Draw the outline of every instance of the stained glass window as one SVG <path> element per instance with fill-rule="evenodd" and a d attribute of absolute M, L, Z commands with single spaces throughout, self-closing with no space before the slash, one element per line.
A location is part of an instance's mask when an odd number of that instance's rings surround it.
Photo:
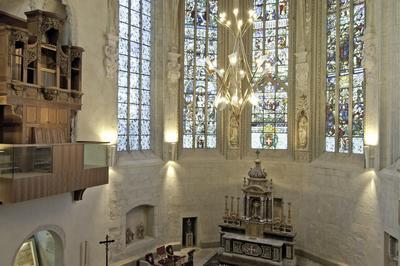
<path fill-rule="evenodd" d="M 216 148 L 216 110 L 214 106 L 214 102 L 217 90 L 216 79 L 213 75 L 206 74 L 206 65 L 205 60 L 208 56 L 212 61 L 216 60 L 217 54 L 217 23 L 216 19 L 217 13 L 217 0 L 185 0 L 184 61 L 184 93 L 183 116 L 183 148 L 193 148 L 197 149 L 206 148 Z"/>
<path fill-rule="evenodd" d="M 150 0 L 119 0 L 119 60 L 118 83 L 118 146 L 118 151 L 146 150 L 150 149 L 150 106 L 151 42 L 151 4 Z"/>
<path fill-rule="evenodd" d="M 365 0 L 327 0 L 327 48 L 326 109 L 325 151 L 329 152 L 352 153 L 359 154 L 363 153 L 364 120 L 365 112 L 365 74 L 362 66 L 363 54 L 363 39 L 365 27 Z"/>
<path fill-rule="evenodd" d="M 267 56 L 268 60 L 271 64 L 271 72 L 275 79 L 281 81 L 267 84 L 263 89 L 256 92 L 258 99 L 258 103 L 252 108 L 251 127 L 251 148 L 264 149 L 288 149 L 288 75 L 289 53 L 289 0 L 254 0 L 254 10 L 258 17 L 254 24 L 253 37 L 253 69 L 256 70 L 256 60 L 262 56 Z"/>

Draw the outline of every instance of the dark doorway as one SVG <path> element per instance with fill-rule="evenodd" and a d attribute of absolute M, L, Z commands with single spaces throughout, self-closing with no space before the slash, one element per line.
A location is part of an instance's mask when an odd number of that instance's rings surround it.
<path fill-rule="evenodd" d="M 183 218 L 182 225 L 182 246 L 185 247 L 189 247 L 196 246 L 196 241 L 197 241 L 196 237 L 197 225 L 197 217 L 190 217 L 186 218 Z"/>

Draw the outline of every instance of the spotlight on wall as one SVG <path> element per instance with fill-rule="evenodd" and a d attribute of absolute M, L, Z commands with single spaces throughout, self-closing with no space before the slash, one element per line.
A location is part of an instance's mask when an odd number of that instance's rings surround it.
<path fill-rule="evenodd" d="M 364 148 L 364 165 L 366 169 L 376 168 L 375 167 L 375 157 L 377 146 L 373 145 L 365 145 Z"/>

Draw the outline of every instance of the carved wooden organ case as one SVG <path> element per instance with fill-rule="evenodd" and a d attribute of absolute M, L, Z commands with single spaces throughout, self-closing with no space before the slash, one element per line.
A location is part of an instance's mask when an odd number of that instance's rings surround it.
<path fill-rule="evenodd" d="M 62 45 L 64 20 L 53 13 L 37 10 L 24 13 L 28 16 L 26 21 L 5 13 L 0 13 L 0 143 L 18 144 L 23 143 L 66 143 L 71 142 L 71 136 L 72 124 L 77 111 L 81 109 L 82 89 L 81 85 L 82 71 L 82 48 L 68 45 Z"/>

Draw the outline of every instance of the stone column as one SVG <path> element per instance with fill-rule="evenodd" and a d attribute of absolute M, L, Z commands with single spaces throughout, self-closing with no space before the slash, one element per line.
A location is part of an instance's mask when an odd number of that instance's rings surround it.
<path fill-rule="evenodd" d="M 309 0 L 301 0 L 296 1 L 297 5 L 296 21 L 297 25 L 296 30 L 296 36 L 298 36 L 295 55 L 296 59 L 295 68 L 296 69 L 295 84 L 296 91 L 295 92 L 295 136 L 294 140 L 295 152 L 295 160 L 309 162 L 311 159 L 310 124 L 311 125 L 310 98 L 311 93 L 310 88 L 310 62 L 309 51 L 310 49 L 309 44 L 311 40 L 310 27 L 311 29 L 311 22 L 309 18 L 311 17 L 311 4 Z M 290 20 L 293 20 L 292 15 Z"/>
<path fill-rule="evenodd" d="M 165 14 L 163 22 L 165 27 L 164 34 L 164 60 L 166 60 L 166 76 L 164 80 L 166 80 L 166 88 L 164 94 L 164 158 L 168 158 L 168 154 L 169 150 L 168 143 L 177 143 L 179 139 L 179 119 L 178 121 L 179 113 L 179 97 L 180 89 L 181 67 L 180 61 L 181 55 L 179 49 L 179 31 L 180 33 L 179 24 L 179 0 L 172 0 L 168 1 L 165 1 L 164 6 Z"/>
<path fill-rule="evenodd" d="M 259 198 L 261 199 L 261 220 L 265 220 L 265 198 L 263 197 Z"/>
<path fill-rule="evenodd" d="M 248 196 L 244 195 L 243 200 L 243 212 L 244 212 L 243 216 L 246 217 L 247 217 L 247 197 Z"/>
<path fill-rule="evenodd" d="M 249 200 L 250 202 L 250 197 L 248 196 L 246 196 L 246 218 L 251 216 L 249 212 L 250 210 L 250 204 Z"/>

